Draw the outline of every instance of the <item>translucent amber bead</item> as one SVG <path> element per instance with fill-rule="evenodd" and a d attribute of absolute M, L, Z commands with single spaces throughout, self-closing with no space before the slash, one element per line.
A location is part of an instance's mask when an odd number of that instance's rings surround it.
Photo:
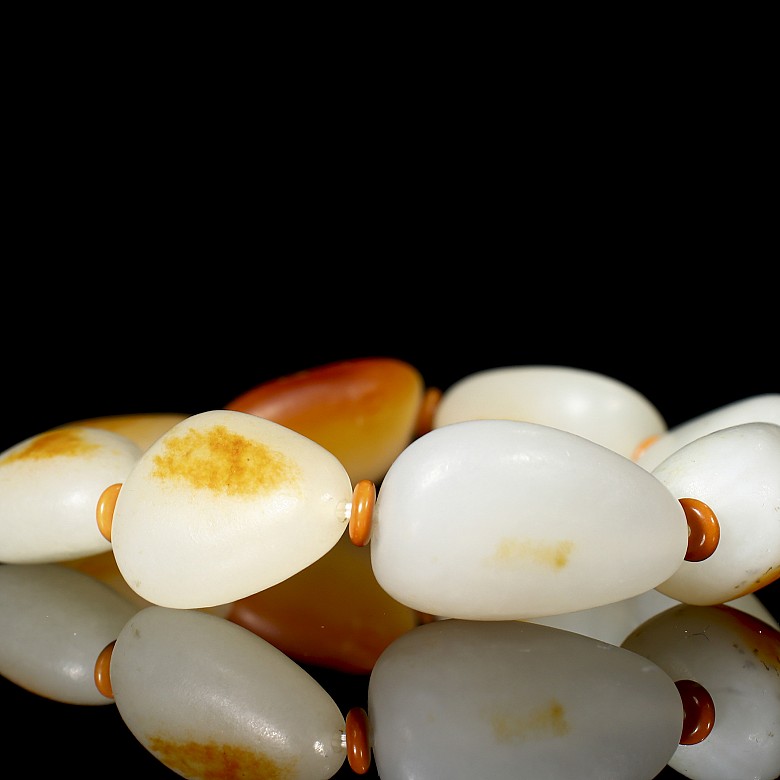
<path fill-rule="evenodd" d="M 294 576 L 272 587 L 237 601 L 230 605 L 227 617 L 264 638 L 286 654 L 300 662 L 339 669 L 351 673 L 369 673 L 382 651 L 397 637 L 429 618 L 396 601 L 379 586 L 371 568 L 369 547 L 355 547 L 345 534 L 330 552 Z"/>
<path fill-rule="evenodd" d="M 400 360 L 388 358 L 364 358 L 333 363 L 272 380 L 251 389 L 227 403 L 225 408 L 250 413 L 284 425 L 313 440 L 333 453 L 345 467 L 353 484 L 362 479 L 379 482 L 393 461 L 414 436 L 425 390 L 422 376 L 414 367 Z"/>

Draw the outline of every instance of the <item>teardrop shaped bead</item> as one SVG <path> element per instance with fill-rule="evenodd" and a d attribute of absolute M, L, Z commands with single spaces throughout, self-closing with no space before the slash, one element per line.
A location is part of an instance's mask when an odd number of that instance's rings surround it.
<path fill-rule="evenodd" d="M 382 780 L 426 778 L 513 780 L 521 776 L 540 780 L 620 778 L 624 780 L 650 780 L 659 774 L 678 745 L 683 719 L 681 700 L 671 679 L 659 667 L 637 654 L 571 632 L 525 622 L 442 620 L 416 628 L 395 641 L 380 657 L 369 680 L 368 701 L 375 765 Z"/>
<path fill-rule="evenodd" d="M 546 425 L 577 434 L 629 457 L 640 443 L 652 436 L 658 436 L 667 430 L 666 422 L 656 407 L 643 395 L 633 388 L 613 378 L 596 372 L 562 366 L 525 365 L 488 369 L 464 377 L 444 391 L 433 417 L 434 428 L 466 420 L 489 419 L 509 419 Z"/>
<path fill-rule="evenodd" d="M 671 767 L 686 777 L 696 780 L 732 780 L 736 778 L 753 778 L 757 780 L 776 780 L 780 771 L 780 631 L 728 605 L 718 606 L 678 605 L 657 615 L 636 629 L 623 643 L 623 647 L 645 657 L 663 669 L 673 680 L 690 679 L 702 685 L 712 698 L 715 713 L 713 728 L 707 737 L 696 744 L 681 744 L 668 762 Z"/>
<path fill-rule="evenodd" d="M 57 564 L 0 564 L 0 674 L 32 693 L 67 704 L 84 705 L 103 705 L 111 703 L 97 691 L 94 680 L 95 660 L 108 642 L 113 641 L 137 608 L 96 579 Z"/>
<path fill-rule="evenodd" d="M 137 445 L 125 437 L 115 433 L 93 428 L 74 427 L 52 430 L 29 438 L 0 453 L 0 561 L 10 563 L 48 563 L 106 552 L 112 547 L 101 534 L 96 523 L 96 507 L 105 488 L 126 479 L 141 453 Z"/>
<path fill-rule="evenodd" d="M 505 420 L 458 422 L 433 430 L 410 444 L 389 469 L 377 496 L 371 542 L 372 565 L 379 584 L 400 602 L 429 614 L 470 619 L 513 619 L 558 614 L 614 602 L 648 590 L 675 573 L 686 553 L 688 530 L 681 503 L 653 476 L 616 452 L 576 435 L 543 425 Z"/>
<path fill-rule="evenodd" d="M 112 542 L 118 568 L 130 587 L 150 603 L 177 608 L 203 608 L 231 602 L 283 581 L 327 553 L 344 533 L 352 490 L 348 475 L 337 459 L 321 446 L 282 425 L 239 411 L 216 410 L 194 415 L 172 427 L 144 452 L 120 490 L 113 515 Z"/>
<path fill-rule="evenodd" d="M 363 479 L 379 482 L 395 458 L 414 437 L 425 389 L 422 376 L 413 366 L 401 360 L 389 358 L 362 358 L 331 363 L 262 383 L 230 401 L 225 408 L 254 414 L 286 426 L 315 441 L 335 455 L 347 471 L 353 484 Z"/>
<path fill-rule="evenodd" d="M 281 777 L 291 780 L 326 780 L 337 772 L 347 755 L 342 740 L 346 723 L 336 703 L 310 675 L 266 641 L 238 625 L 203 612 L 153 606 L 142 610 L 129 620 L 116 639 L 110 662 L 110 677 L 115 703 L 125 724 L 140 743 L 170 769 L 184 777 L 199 780 L 208 777 Z"/>
<path fill-rule="evenodd" d="M 651 474 L 678 498 L 693 497 L 707 505 L 715 515 L 720 527 L 720 541 L 714 553 L 704 561 L 684 561 L 677 572 L 658 586 L 659 591 L 682 602 L 703 605 L 723 603 L 753 592 L 780 578 L 780 525 L 778 514 L 780 503 L 780 426 L 770 423 L 745 423 L 720 430 L 695 440 L 669 456 Z"/>
<path fill-rule="evenodd" d="M 746 398 L 723 406 L 675 426 L 644 444 L 636 454 L 635 461 L 651 472 L 667 457 L 687 444 L 710 433 L 740 424 L 751 422 L 768 422 L 780 425 L 780 394 L 763 394 Z"/>
<path fill-rule="evenodd" d="M 142 451 L 148 448 L 153 442 L 177 423 L 185 419 L 188 415 L 180 413 L 138 413 L 123 415 L 111 415 L 84 419 L 61 426 L 59 428 L 83 427 L 98 428 L 115 432 L 128 438 L 135 443 Z"/>

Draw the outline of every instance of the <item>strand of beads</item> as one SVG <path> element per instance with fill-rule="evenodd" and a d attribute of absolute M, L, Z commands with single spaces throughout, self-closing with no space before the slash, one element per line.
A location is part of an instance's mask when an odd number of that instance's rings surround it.
<path fill-rule="evenodd" d="M 95 501 L 101 532 L 130 588 L 144 599 L 175 611 L 201 609 L 240 599 L 287 580 L 332 550 L 349 522 L 351 538 L 359 545 L 370 543 L 373 570 L 383 588 L 409 608 L 444 617 L 495 622 L 558 614 L 605 605 L 671 583 L 683 598 L 703 601 L 750 593 L 778 577 L 778 545 L 769 510 L 778 495 L 778 426 L 772 423 L 747 423 L 695 440 L 695 458 L 684 447 L 664 462 L 664 479 L 635 464 L 620 453 L 570 431 L 533 422 L 504 419 L 467 420 L 439 425 L 412 442 L 391 462 L 376 500 L 373 481 L 353 481 L 338 458 L 306 436 L 253 414 L 227 409 L 200 413 L 177 422 L 140 454 L 118 433 L 95 438 L 92 427 L 78 426 L 25 441 L 0 456 L 0 504 L 5 484 L 9 510 L 25 497 L 24 511 L 36 517 L 38 537 L 44 517 L 75 527 L 95 497 L 96 483 L 63 484 L 56 477 L 76 460 L 80 466 L 70 474 L 88 474 L 92 465 L 124 452 L 119 478 L 103 490 Z M 94 541 L 85 530 L 80 548 L 64 545 L 68 534 L 56 534 L 36 549 L 19 520 L 0 543 L 0 553 L 26 563 L 85 554 L 83 545 Z M 747 529 L 758 532 L 756 569 L 745 572 L 745 559 L 737 554 L 738 538 Z M 727 501 L 734 482 L 722 477 L 739 466 L 740 500 Z M 46 488 L 36 498 L 19 492 L 27 481 Z M 681 485 L 705 490 L 707 500 L 678 492 Z M 672 583 L 685 564 L 693 567 L 682 583 Z M 59 505 L 79 506 L 77 513 L 58 512 Z M 696 576 L 710 560 L 717 568 Z"/>

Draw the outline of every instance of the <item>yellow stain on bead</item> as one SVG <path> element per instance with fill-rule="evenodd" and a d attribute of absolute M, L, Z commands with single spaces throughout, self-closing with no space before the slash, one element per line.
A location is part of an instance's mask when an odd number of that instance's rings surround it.
<path fill-rule="evenodd" d="M 571 552 L 574 546 L 573 541 L 543 542 L 537 540 L 529 541 L 523 541 L 516 539 L 502 539 L 498 544 L 494 555 L 489 559 L 489 563 L 511 566 L 530 560 L 553 569 L 563 569 L 568 564 Z"/>
<path fill-rule="evenodd" d="M 93 442 L 86 442 L 77 430 L 56 430 L 41 434 L 33 438 L 28 445 L 14 452 L 8 454 L 2 461 L 5 464 L 16 461 L 31 460 L 39 460 L 58 457 L 77 457 L 98 449 L 98 445 Z"/>
<path fill-rule="evenodd" d="M 151 472 L 152 476 L 164 480 L 182 480 L 188 482 L 192 487 L 230 495 L 251 495 L 285 486 L 289 487 L 299 479 L 300 475 L 295 463 L 283 454 L 263 444 L 230 431 L 223 425 L 218 425 L 208 430 L 189 430 L 185 435 L 172 437 L 166 440 L 163 453 L 154 457 L 155 468 Z"/>
<path fill-rule="evenodd" d="M 166 766 L 185 777 L 218 778 L 222 780 L 237 780 L 254 777 L 269 780 L 291 780 L 299 776 L 294 761 L 278 762 L 262 754 L 240 747 L 217 743 L 177 742 L 153 736 L 149 741 L 149 749 Z"/>
<path fill-rule="evenodd" d="M 570 731 L 570 727 L 566 719 L 563 705 L 554 698 L 546 705 L 522 716 L 508 713 L 495 713 L 491 718 L 491 728 L 498 743 L 510 743 L 522 741 L 528 739 L 536 739 L 540 735 L 555 736 L 563 736 Z"/>

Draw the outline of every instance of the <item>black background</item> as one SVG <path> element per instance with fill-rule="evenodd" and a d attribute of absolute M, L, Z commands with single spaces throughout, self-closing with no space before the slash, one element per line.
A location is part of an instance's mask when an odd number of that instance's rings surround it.
<path fill-rule="evenodd" d="M 732 278 L 716 276 L 706 263 L 682 273 L 687 264 L 671 260 L 614 258 L 611 268 L 593 259 L 518 250 L 502 255 L 497 247 L 461 252 L 457 262 L 442 252 L 418 250 L 381 260 L 370 252 L 345 264 L 334 245 L 307 254 L 255 252 L 248 259 L 226 251 L 195 265 L 184 255 L 146 271 L 131 259 L 120 263 L 106 256 L 107 272 L 70 267 L 39 275 L 7 294 L 18 299 L 22 312 L 7 321 L 7 344 L 2 397 L 5 421 L 0 431 L 3 448 L 55 425 L 87 417 L 142 412 L 198 412 L 220 407 L 255 384 L 296 371 L 354 357 L 389 356 L 406 360 L 420 370 L 427 384 L 444 390 L 464 375 L 492 367 L 528 364 L 566 365 L 601 372 L 633 386 L 653 402 L 671 426 L 726 404 L 755 394 L 778 391 L 774 300 L 748 263 L 735 262 Z M 113 705 L 89 708 L 48 701 L 0 678 L 0 696 L 6 716 L 6 745 L 42 777 L 73 770 L 84 780 L 118 772 L 153 779 L 174 777 L 131 736 Z M 367 678 L 309 668 L 344 710 L 365 704 Z M 777 617 L 779 588 L 774 583 L 758 595 Z M 345 764 L 337 777 L 354 776 Z M 680 777 L 668 768 L 659 777 Z"/>

